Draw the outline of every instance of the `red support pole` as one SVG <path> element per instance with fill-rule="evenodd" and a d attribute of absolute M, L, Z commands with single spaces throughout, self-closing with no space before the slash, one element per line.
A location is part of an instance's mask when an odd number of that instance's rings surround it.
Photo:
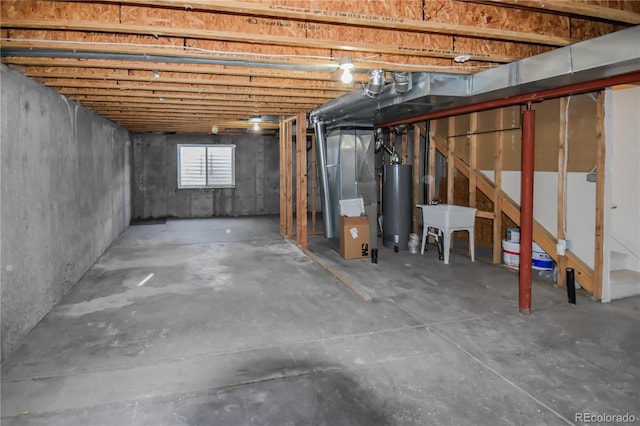
<path fill-rule="evenodd" d="M 532 257 L 533 217 L 534 160 L 535 142 L 535 112 L 531 107 L 530 102 L 523 111 L 522 130 L 521 176 L 521 198 L 520 203 L 521 207 L 520 218 L 520 250 L 519 273 L 519 309 L 521 314 L 530 314 L 531 310 Z"/>

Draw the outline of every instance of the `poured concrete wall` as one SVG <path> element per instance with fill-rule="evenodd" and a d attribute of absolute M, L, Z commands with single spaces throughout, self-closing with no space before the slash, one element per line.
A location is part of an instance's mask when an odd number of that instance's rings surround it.
<path fill-rule="evenodd" d="M 1 64 L 1 209 L 1 261 L 0 266 L 2 359 L 18 345 L 23 336 L 45 316 L 127 226 L 130 220 L 130 150 L 129 133 L 122 128 L 5 66 Z"/>
<path fill-rule="evenodd" d="M 132 138 L 134 151 L 134 182 L 133 201 L 135 218 L 166 217 L 201 217 L 275 214 L 279 212 L 279 148 L 278 139 L 270 136 L 248 135 L 229 136 L 221 135 L 176 135 L 154 134 L 134 134 Z M 236 144 L 235 158 L 236 187 L 227 189 L 177 189 L 177 144 Z"/>

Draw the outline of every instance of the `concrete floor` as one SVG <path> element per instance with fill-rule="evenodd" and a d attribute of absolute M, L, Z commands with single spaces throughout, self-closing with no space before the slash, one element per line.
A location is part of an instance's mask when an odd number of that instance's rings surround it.
<path fill-rule="evenodd" d="M 517 310 L 517 272 L 452 254 L 450 266 L 438 261 L 433 249 L 421 256 L 402 251 L 398 255 L 380 245 L 379 262 L 340 259 L 333 244 L 320 237 L 311 237 L 311 249 L 375 299 L 367 304 L 279 234 L 277 217 L 252 218 L 177 220 L 158 225 L 131 226 L 90 270 L 71 293 L 29 334 L 21 347 L 2 364 L 2 425 L 559 425 L 576 423 L 576 413 L 640 416 L 640 321 L 638 297 L 604 305 L 579 292 L 577 306 L 567 305 L 565 291 L 540 280 L 534 283 L 532 316 L 522 317 Z"/>

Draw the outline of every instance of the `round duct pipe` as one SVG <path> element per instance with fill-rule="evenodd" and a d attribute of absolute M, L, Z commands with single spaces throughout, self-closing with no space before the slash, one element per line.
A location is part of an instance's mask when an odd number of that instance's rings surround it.
<path fill-rule="evenodd" d="M 369 74 L 369 81 L 364 90 L 366 95 L 370 97 L 374 97 L 379 94 L 383 92 L 385 83 L 385 71 L 381 69 L 372 70 Z"/>

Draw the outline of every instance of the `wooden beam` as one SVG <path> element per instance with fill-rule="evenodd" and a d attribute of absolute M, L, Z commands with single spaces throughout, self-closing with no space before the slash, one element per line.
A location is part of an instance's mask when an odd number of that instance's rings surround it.
<path fill-rule="evenodd" d="M 413 169 L 412 167 L 413 175 L 412 195 L 413 227 L 413 233 L 417 235 L 422 235 L 419 231 L 419 216 L 421 212 L 419 208 L 415 206 L 420 203 L 420 192 L 421 186 L 420 171 L 420 151 L 421 133 L 418 125 L 414 123 L 413 130 L 413 152 L 412 157 Z"/>
<path fill-rule="evenodd" d="M 493 239 L 492 263 L 496 264 L 501 264 L 502 244 L 502 197 L 498 196 L 491 197 L 494 204 Z M 495 191 L 499 194 L 502 190 L 502 176 L 503 154 L 503 149 L 505 136 L 505 132 L 498 132 L 494 156 L 494 179 Z M 498 112 L 498 129 L 505 129 L 505 119 L 503 111 Z"/>
<path fill-rule="evenodd" d="M 283 235 L 287 235 L 286 209 L 286 196 L 287 192 L 286 181 L 286 158 L 285 154 L 286 150 L 286 126 L 282 118 L 279 125 L 280 129 L 279 146 L 279 165 L 280 171 L 279 178 L 280 196 L 280 233 Z"/>
<path fill-rule="evenodd" d="M 286 136 L 285 141 L 285 166 L 286 202 L 286 220 L 287 238 L 292 239 L 294 230 L 293 229 L 293 164 L 292 160 L 293 154 L 293 147 L 292 143 L 293 129 L 292 121 L 285 121 Z"/>
<path fill-rule="evenodd" d="M 565 221 L 566 205 L 566 182 L 568 147 L 568 110 L 567 112 L 568 101 L 567 97 L 560 98 L 559 117 L 558 151 L 557 174 L 557 221 L 556 234 L 558 240 L 565 240 L 566 236 L 565 233 L 566 225 Z M 566 276 L 567 260 L 566 255 L 558 255 L 557 266 L 557 285 L 564 287 L 566 284 Z"/>
<path fill-rule="evenodd" d="M 470 114 L 470 133 L 468 136 L 470 144 L 470 169 L 477 172 L 477 139 L 478 117 L 478 113 L 475 112 Z M 474 173 L 469 176 L 469 207 L 476 207 L 476 174 Z"/>
<path fill-rule="evenodd" d="M 2 57 L 2 63 L 34 67 L 53 67 L 88 68 L 111 70 L 128 70 L 147 71 L 151 73 L 155 70 L 161 73 L 170 73 L 200 74 L 249 77 L 278 78 L 289 80 L 310 80 L 335 82 L 334 72 L 324 71 L 299 70 L 285 69 L 272 69 L 266 68 L 208 64 L 169 63 L 106 59 L 84 59 L 52 57 Z M 342 84 L 343 88 L 336 88 L 336 90 L 350 91 L 361 83 L 358 79 L 360 73 L 354 73 L 354 84 Z M 363 76 L 362 83 L 366 80 Z"/>
<path fill-rule="evenodd" d="M 58 78 L 62 79 L 73 78 L 78 80 L 82 79 L 139 82 L 177 84 L 188 84 L 214 86 L 235 86 L 257 88 L 270 88 L 279 89 L 286 88 L 300 90 L 328 90 L 344 92 L 344 88 L 340 87 L 340 83 L 318 81 L 314 83 L 293 81 L 289 82 L 254 79 L 250 80 L 244 77 L 233 79 L 227 77 L 223 80 L 216 79 L 217 75 L 206 75 L 210 78 L 196 77 L 186 73 L 184 77 L 172 77 L 162 76 L 158 79 L 154 78 L 152 74 L 146 75 L 116 74 L 107 72 L 102 70 L 98 73 L 87 74 L 80 68 L 52 68 L 29 67 L 23 74 L 35 78 Z M 50 86 L 61 82 L 47 80 Z"/>
<path fill-rule="evenodd" d="M 578 1 L 556 0 L 549 1 L 537 0 L 464 0 L 476 3 L 489 4 L 496 6 L 502 6 L 534 11 L 581 17 L 585 17 L 592 20 L 597 20 L 624 23 L 634 25 L 640 24 L 640 14 L 634 12 L 630 10 L 617 9 Z"/>
<path fill-rule="evenodd" d="M 308 197 L 307 186 L 307 126 L 305 113 L 298 113 L 296 121 L 296 193 L 297 197 L 296 208 L 296 221 L 297 223 L 296 234 L 297 245 L 306 250 L 308 245 L 307 226 L 307 201 Z"/>
<path fill-rule="evenodd" d="M 212 100 L 211 93 L 200 93 L 196 92 L 190 93 L 165 91 L 161 89 L 155 90 L 132 90 L 128 89 L 120 90 L 104 89 L 64 88 L 57 89 L 59 93 L 71 97 L 82 99 L 99 99 L 103 97 L 111 97 L 116 96 L 124 98 L 147 98 L 182 99 L 207 100 Z M 317 105 L 327 102 L 326 98 L 313 98 L 309 96 L 300 98 L 296 97 L 263 95 L 237 94 L 220 94 L 215 96 L 215 100 L 221 104 L 228 102 L 256 102 L 269 103 L 292 104 L 301 106 L 305 105 L 312 108 Z"/>
<path fill-rule="evenodd" d="M 3 18 L 2 24 L 3 28 L 78 32 L 80 42 L 81 32 L 95 32 L 113 34 L 141 35 L 155 37 L 171 37 L 228 42 L 290 47 L 299 48 L 299 47 L 394 55 L 453 59 L 463 53 L 458 51 L 426 48 L 422 47 L 396 46 L 377 43 L 367 43 L 350 40 L 304 38 L 262 34 L 258 37 L 256 34 L 228 31 L 206 30 L 182 27 L 174 27 L 138 24 L 128 24 L 113 22 L 104 22 L 89 20 L 8 18 Z M 516 56 L 478 52 L 469 52 L 472 61 L 479 61 L 501 63 L 513 62 L 521 58 Z M 338 65 L 334 60 L 325 60 L 324 65 Z M 71 43 L 69 37 L 65 37 L 61 44 Z M 298 61 L 306 62 L 311 60 L 298 58 Z M 54 48 L 52 43 L 49 48 Z"/>
<path fill-rule="evenodd" d="M 381 16 L 324 9 L 317 7 L 312 8 L 245 2 L 239 3 L 235 1 L 221 0 L 106 0 L 110 2 L 141 5 L 202 10 L 213 12 L 222 12 L 241 15 L 260 16 L 312 22 L 321 22 L 371 28 L 450 35 L 541 44 L 555 46 L 564 46 L 576 42 L 569 38 L 541 35 L 522 32 L 480 27 L 476 26 L 442 23 L 411 19 L 405 17 Z"/>
<path fill-rule="evenodd" d="M 352 282 L 330 265 L 324 260 L 314 253 L 307 249 L 303 249 L 304 253 L 325 269 L 335 277 L 339 281 L 353 292 L 360 298 L 364 301 L 369 302 L 373 300 L 372 296 L 358 284 Z"/>
<path fill-rule="evenodd" d="M 605 101 L 605 95 L 604 91 L 599 91 L 597 101 L 596 121 L 597 145 L 596 170 L 596 194 L 595 241 L 594 264 L 594 285 L 593 292 L 594 296 L 600 299 L 602 298 L 602 291 L 604 267 L 604 242 L 605 234 L 604 230 L 605 188 L 605 138 L 604 129 L 605 109 L 604 105 Z"/>
<path fill-rule="evenodd" d="M 454 205 L 454 192 L 455 168 L 455 158 L 456 160 L 455 151 L 455 138 L 449 137 L 447 141 L 448 145 L 447 146 L 447 204 Z M 449 136 L 455 134 L 455 117 L 453 116 L 448 118 L 448 132 Z"/>
<path fill-rule="evenodd" d="M 317 174 L 316 143 L 316 135 L 312 133 L 311 138 L 311 194 L 312 192 L 311 201 L 312 207 L 311 216 L 312 234 L 315 234 L 317 232 L 316 228 L 317 204 L 316 200 L 317 196 L 318 178 Z"/>
<path fill-rule="evenodd" d="M 437 156 L 435 136 L 436 134 L 437 120 L 431 120 L 430 125 L 430 132 L 428 136 L 428 170 L 427 172 L 429 181 L 428 190 L 428 199 L 424 201 L 428 203 L 435 200 L 436 188 L 439 183 L 436 180 L 436 154 Z"/>
<path fill-rule="evenodd" d="M 161 92 L 166 93 L 171 92 L 189 94 L 214 94 L 226 97 L 230 95 L 255 96 L 257 89 L 248 84 L 244 87 L 223 85 L 204 85 L 180 83 L 176 85 L 172 83 L 156 83 L 148 81 L 140 82 L 135 82 L 118 80 L 108 81 L 97 79 L 42 79 L 42 83 L 47 86 L 57 87 L 60 91 L 64 90 L 66 94 L 97 94 L 102 93 L 106 90 L 130 93 L 153 91 L 157 94 Z M 325 102 L 340 96 L 345 93 L 340 91 L 272 88 L 261 88 L 258 93 L 262 97 L 298 97 Z"/>

